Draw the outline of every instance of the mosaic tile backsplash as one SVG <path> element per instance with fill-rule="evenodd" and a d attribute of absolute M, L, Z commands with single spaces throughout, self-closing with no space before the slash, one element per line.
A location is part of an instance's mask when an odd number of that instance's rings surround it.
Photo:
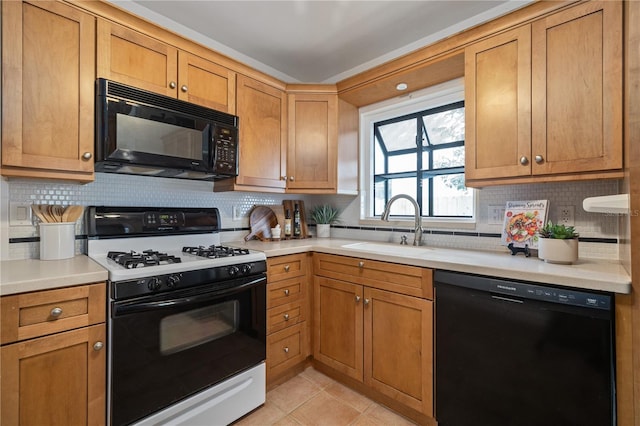
<path fill-rule="evenodd" d="M 342 211 L 339 226 L 332 229 L 332 237 L 361 238 L 379 241 L 396 241 L 413 227 L 407 226 L 406 231 L 390 230 L 383 221 L 378 225 L 360 223 L 360 197 L 344 195 L 293 195 L 246 192 L 214 193 L 212 182 L 206 182 L 100 173 L 96 173 L 95 181 L 84 185 L 72 183 L 25 179 L 3 181 L 2 207 L 3 246 L 2 259 L 39 258 L 39 244 L 31 240 L 38 236 L 38 226 L 8 226 L 8 203 L 31 204 L 60 204 L 181 207 L 219 207 L 224 230 L 221 235 L 222 241 L 240 240 L 248 231 L 248 214 L 255 204 L 281 204 L 284 199 L 303 199 L 307 207 L 327 202 L 338 206 Z M 446 229 L 447 234 L 428 234 L 424 237 L 428 245 L 473 249 L 506 250 L 495 235 L 500 233 L 500 225 L 488 225 L 488 208 L 492 205 L 504 205 L 507 201 L 541 199 L 548 199 L 550 203 L 549 218 L 556 221 L 558 214 L 557 207 L 563 205 L 575 206 L 575 226 L 585 240 L 580 243 L 580 256 L 618 260 L 618 245 L 610 243 L 618 240 L 618 221 L 616 216 L 584 212 L 581 201 L 587 197 L 619 193 L 620 182 L 615 180 L 594 181 L 492 187 L 479 190 L 477 221 L 475 229 Z M 76 242 L 76 252 L 86 252 L 86 240 L 79 238 Z M 76 235 L 85 235 L 84 223 L 81 219 L 76 226 Z M 591 239 L 607 239 L 609 243 L 589 242 Z M 234 221 L 234 210 L 237 215 Z"/>

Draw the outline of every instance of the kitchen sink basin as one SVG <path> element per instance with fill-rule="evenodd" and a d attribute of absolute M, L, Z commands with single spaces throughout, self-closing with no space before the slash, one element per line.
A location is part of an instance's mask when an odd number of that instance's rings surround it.
<path fill-rule="evenodd" d="M 360 242 L 358 243 L 354 243 L 343 245 L 343 248 L 382 254 L 414 257 L 422 255 L 433 250 L 432 248 L 421 246 L 405 245 L 397 244 L 399 243 L 392 244 L 365 242 Z"/>

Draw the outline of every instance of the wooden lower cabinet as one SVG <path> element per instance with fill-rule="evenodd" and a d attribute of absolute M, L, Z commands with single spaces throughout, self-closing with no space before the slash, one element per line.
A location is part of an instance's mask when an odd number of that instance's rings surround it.
<path fill-rule="evenodd" d="M 106 346 L 105 303 L 106 291 L 103 283 L 1 297 L 3 345 L 0 349 L 0 424 L 7 425 L 104 425 L 106 420 Z"/>
<path fill-rule="evenodd" d="M 314 359 L 338 372 L 363 383 L 369 388 L 427 417 L 433 417 L 433 301 L 325 277 L 315 276 L 314 281 Z"/>
<path fill-rule="evenodd" d="M 266 359 L 267 371 L 267 387 L 274 385 L 294 374 L 306 361 L 310 353 L 309 330 L 311 321 L 308 321 L 309 303 L 308 291 L 309 273 L 307 253 L 267 258 L 267 355 Z"/>

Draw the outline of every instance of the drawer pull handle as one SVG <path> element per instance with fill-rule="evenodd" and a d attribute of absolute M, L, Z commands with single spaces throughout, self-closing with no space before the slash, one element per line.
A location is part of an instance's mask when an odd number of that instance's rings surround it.
<path fill-rule="evenodd" d="M 285 347 L 284 350 L 285 353 L 288 353 L 289 352 L 289 348 L 287 347 Z"/>
<path fill-rule="evenodd" d="M 62 308 L 58 307 L 54 307 L 50 312 L 50 316 L 56 318 L 60 317 L 63 311 Z"/>
<path fill-rule="evenodd" d="M 359 296 L 355 296 L 355 300 L 357 304 L 361 299 L 361 297 Z"/>
<path fill-rule="evenodd" d="M 289 272 L 290 270 L 290 265 L 285 265 L 284 268 L 285 272 Z"/>
<path fill-rule="evenodd" d="M 289 315 L 287 312 L 285 315 L 284 313 L 284 317 L 283 315 L 285 321 L 288 321 L 289 319 Z"/>
<path fill-rule="evenodd" d="M 361 270 L 364 266 L 364 263 L 365 262 L 361 261 L 358 263 L 358 266 Z"/>
<path fill-rule="evenodd" d="M 289 296 L 289 289 L 285 289 L 284 292 L 285 296 Z"/>
<path fill-rule="evenodd" d="M 93 349 L 96 351 L 97 351 L 101 350 L 104 346 L 103 342 L 99 341 L 93 345 Z"/>
<path fill-rule="evenodd" d="M 365 298 L 364 301 L 364 305 L 368 305 L 370 302 L 370 300 Z"/>

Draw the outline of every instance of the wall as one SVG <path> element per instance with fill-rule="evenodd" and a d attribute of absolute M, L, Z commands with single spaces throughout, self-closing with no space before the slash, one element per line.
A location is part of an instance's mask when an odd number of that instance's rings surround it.
<path fill-rule="evenodd" d="M 85 185 L 61 182 L 22 179 L 2 180 L 2 188 L 2 253 L 2 259 L 39 258 L 38 230 L 36 226 L 8 226 L 8 216 L 5 212 L 9 203 L 34 204 L 60 204 L 183 207 L 216 207 L 220 209 L 223 231 L 221 235 L 222 241 L 241 240 L 248 232 L 248 213 L 255 204 L 279 204 L 286 199 L 303 199 L 308 210 L 312 205 L 328 202 L 342 208 L 341 222 L 332 231 L 333 237 L 358 238 L 381 241 L 397 241 L 413 228 L 409 222 L 406 228 L 394 229 L 384 223 L 360 225 L 360 197 L 343 195 L 311 196 L 238 192 L 212 193 L 214 183 L 149 177 L 96 173 L 95 181 Z M 613 180 L 598 181 L 493 187 L 479 190 L 478 222 L 475 229 L 434 229 L 425 224 L 428 232 L 425 236 L 426 244 L 435 246 L 506 251 L 499 242 L 500 225 L 488 225 L 488 205 L 503 205 L 508 201 L 531 199 L 550 199 L 550 218 L 555 221 L 557 205 L 575 205 L 576 226 L 581 235 L 580 256 L 585 257 L 618 260 L 618 221 L 616 217 L 584 212 L 581 201 L 586 197 L 618 193 L 620 182 Z M 76 253 L 86 252 L 86 231 L 81 219 L 76 226 Z M 235 221 L 232 213 L 235 206 L 241 218 Z"/>

